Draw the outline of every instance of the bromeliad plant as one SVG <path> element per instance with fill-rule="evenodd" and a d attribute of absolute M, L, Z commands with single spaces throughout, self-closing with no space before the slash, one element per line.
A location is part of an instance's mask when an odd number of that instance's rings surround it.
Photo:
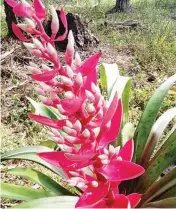
<path fill-rule="evenodd" d="M 128 122 L 128 109 L 130 85 L 130 79 L 119 75 L 117 65 L 104 64 L 100 66 L 100 78 L 101 86 L 106 93 L 107 99 L 101 93 L 97 80 L 97 65 L 102 53 L 95 54 L 82 63 L 79 54 L 74 52 L 74 38 L 72 32 L 67 30 L 67 23 L 65 13 L 61 9 L 60 18 L 65 28 L 65 33 L 58 37 L 59 21 L 55 8 L 51 7 L 52 20 L 51 25 L 52 34 L 50 38 L 45 32 L 42 23 L 46 15 L 45 7 L 40 0 L 33 0 L 33 7 L 24 0 L 20 3 L 13 0 L 6 0 L 8 4 L 13 7 L 14 14 L 23 18 L 25 22 L 12 25 L 15 35 L 22 40 L 32 55 L 40 58 L 41 65 L 30 63 L 29 69 L 32 73 L 32 77 L 37 83 L 36 91 L 42 103 L 38 103 L 29 98 L 35 109 L 35 113 L 30 113 L 29 117 L 35 121 L 49 127 L 51 137 L 57 145 L 52 149 L 45 146 L 26 147 L 3 154 L 1 160 L 18 159 L 31 160 L 44 166 L 60 176 L 68 183 L 66 188 L 46 175 L 34 169 L 18 168 L 10 169 L 5 172 L 26 178 L 40 185 L 43 190 L 2 183 L 2 197 L 28 201 L 16 206 L 20 208 L 72 207 L 81 208 L 124 208 L 145 207 L 176 207 L 176 168 L 163 178 L 158 179 L 163 170 L 173 163 L 176 158 L 176 132 L 175 128 L 166 136 L 164 142 L 151 159 L 153 152 L 166 127 L 176 114 L 176 108 L 169 109 L 155 122 L 160 107 L 165 96 L 176 80 L 176 75 L 169 78 L 154 94 L 147 105 L 133 137 L 131 126 Z M 66 49 L 64 66 L 60 63 L 55 46 L 55 41 L 61 41 L 67 37 L 68 32 L 68 44 Z M 74 187 L 74 190 L 68 189 L 68 186 Z M 24 35 L 23 31 L 28 34 L 28 38 Z"/>

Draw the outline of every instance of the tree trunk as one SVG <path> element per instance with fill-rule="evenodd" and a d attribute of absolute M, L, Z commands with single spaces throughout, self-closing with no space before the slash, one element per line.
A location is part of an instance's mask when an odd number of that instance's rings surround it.
<path fill-rule="evenodd" d="M 12 26 L 12 22 L 17 23 L 16 17 L 12 10 L 12 6 L 11 8 L 6 2 L 5 0 L 4 3 L 4 8 L 6 16 L 6 21 L 8 29 L 8 35 L 14 37 L 16 37 L 14 33 L 13 34 Z"/>
<path fill-rule="evenodd" d="M 128 11 L 130 7 L 129 4 L 129 0 L 116 0 L 116 6 L 115 6 L 117 11 L 123 12 L 124 11 Z"/>
<path fill-rule="evenodd" d="M 106 14 L 109 14 L 117 12 L 131 12 L 131 8 L 129 2 L 129 0 L 116 0 L 116 4 L 115 7 L 106 12 Z"/>
<path fill-rule="evenodd" d="M 71 30 L 72 30 L 75 40 L 75 47 L 79 48 L 79 50 L 85 50 L 89 47 L 98 45 L 99 41 L 88 29 L 87 24 L 83 21 L 81 19 L 78 15 L 75 15 L 71 13 L 69 13 L 66 15 L 68 26 L 68 31 Z M 58 50 L 65 50 L 67 45 L 68 39 L 67 41 L 67 37 L 64 41 L 59 42 L 55 42 L 56 48 Z M 59 22 L 60 27 L 57 36 L 62 35 L 65 31 L 64 27 L 59 16 L 60 15 L 60 11 L 58 10 L 55 11 L 57 12 L 59 19 L 60 24 Z M 44 25 L 45 30 L 48 35 L 51 36 L 51 20 L 47 21 L 46 21 Z"/>

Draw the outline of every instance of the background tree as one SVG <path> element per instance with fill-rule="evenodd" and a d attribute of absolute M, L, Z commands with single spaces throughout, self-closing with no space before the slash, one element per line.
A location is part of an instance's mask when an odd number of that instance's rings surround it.
<path fill-rule="evenodd" d="M 118 12 L 131 12 L 131 7 L 129 1 L 131 0 L 116 0 L 116 4 L 114 8 L 113 8 L 108 11 L 107 11 L 106 15 L 107 14 Z"/>

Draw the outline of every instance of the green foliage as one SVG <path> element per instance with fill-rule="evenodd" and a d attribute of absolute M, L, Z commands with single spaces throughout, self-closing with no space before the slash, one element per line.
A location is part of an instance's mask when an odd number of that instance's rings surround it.
<path fill-rule="evenodd" d="M 1 197 L 3 197 L 11 199 L 20 200 L 24 200 L 29 201 L 27 200 L 37 199 L 39 198 L 53 196 L 53 194 L 46 191 L 38 190 L 27 187 L 14 185 L 13 184 L 3 183 L 1 181 Z"/>
<path fill-rule="evenodd" d="M 78 199 L 78 197 L 66 196 L 63 196 L 59 197 L 52 197 L 44 198 L 33 200 L 29 202 L 25 202 L 14 207 L 12 208 L 30 208 L 34 209 L 41 208 L 74 208 L 75 205 Z"/>
<path fill-rule="evenodd" d="M 64 178 L 67 178 L 63 172 L 62 169 L 56 167 L 46 162 L 39 157 L 38 157 L 37 153 L 42 152 L 44 152 L 53 151 L 53 150 L 47 147 L 41 146 L 30 146 L 32 147 L 27 147 L 21 148 L 11 151 L 4 153 L 1 157 L 1 161 L 3 161 L 13 159 L 20 159 L 32 161 L 44 166 L 45 167 L 49 169 L 60 176 Z"/>
<path fill-rule="evenodd" d="M 13 168 L 15 169 L 10 169 L 6 171 L 7 173 L 22 177 L 40 185 L 41 186 L 47 191 L 57 195 L 67 195 L 71 194 L 71 193 L 56 182 L 46 175 L 34 169 L 26 168 Z"/>
<path fill-rule="evenodd" d="M 173 198 L 171 204 L 166 198 L 171 198 L 175 197 L 176 185 L 176 178 L 175 171 L 173 171 L 164 178 L 158 182 L 157 181 L 163 171 L 171 165 L 173 164 L 176 158 L 176 129 L 174 128 L 167 138 L 163 144 L 157 151 L 153 157 L 154 150 L 156 147 L 156 145 L 170 121 L 175 117 L 176 113 L 176 108 L 172 108 L 167 111 L 155 122 L 159 112 L 162 104 L 170 89 L 176 81 L 176 73 L 167 80 L 158 88 L 150 99 L 145 108 L 141 118 L 136 129 L 134 137 L 135 147 L 134 157 L 133 161 L 135 161 L 139 164 L 143 166 L 146 170 L 144 174 L 136 180 L 129 182 L 123 184 L 121 189 L 129 193 L 134 192 L 145 194 L 144 195 L 139 206 L 144 207 L 165 204 L 167 208 L 170 205 L 176 205 Z M 104 87 L 108 91 L 111 82 L 108 83 L 108 76 L 113 72 L 104 69 L 103 67 L 102 74 L 100 77 Z M 128 88 L 123 88 L 123 93 L 122 95 L 129 91 L 130 88 L 127 84 Z M 122 103 L 126 102 L 122 96 Z M 118 93 L 118 84 L 115 89 Z M 114 89 L 115 84 L 112 84 L 112 85 Z M 113 79 L 109 79 L 109 81 L 113 81 Z M 132 128 L 129 128 L 130 133 Z M 128 101 L 127 104 L 128 107 Z"/>
<path fill-rule="evenodd" d="M 160 86 L 151 98 L 148 103 L 140 121 L 137 129 L 136 130 L 134 138 L 135 146 L 135 150 L 136 150 L 134 158 L 136 162 L 140 162 L 141 155 L 143 151 L 145 145 L 147 141 L 151 129 L 159 111 L 163 101 L 169 90 L 175 82 L 176 80 L 176 74 L 171 77 L 164 83 Z"/>

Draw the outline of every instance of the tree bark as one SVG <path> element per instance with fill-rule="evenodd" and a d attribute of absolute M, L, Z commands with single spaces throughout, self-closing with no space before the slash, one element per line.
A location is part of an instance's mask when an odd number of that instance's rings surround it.
<path fill-rule="evenodd" d="M 17 23 L 17 20 L 15 15 L 12 10 L 12 7 L 7 4 L 5 0 L 4 3 L 4 8 L 6 16 L 6 21 L 8 29 L 8 35 L 14 37 L 16 37 L 14 33 L 13 34 L 12 26 L 12 22 Z"/>
<path fill-rule="evenodd" d="M 109 14 L 117 12 L 131 12 L 131 7 L 129 3 L 129 0 L 116 0 L 116 4 L 115 7 L 106 12 L 106 14 Z"/>
<path fill-rule="evenodd" d="M 130 7 L 129 4 L 129 0 L 116 0 L 116 6 L 115 6 L 117 11 L 121 11 L 119 12 L 124 11 L 128 11 L 129 7 Z"/>

